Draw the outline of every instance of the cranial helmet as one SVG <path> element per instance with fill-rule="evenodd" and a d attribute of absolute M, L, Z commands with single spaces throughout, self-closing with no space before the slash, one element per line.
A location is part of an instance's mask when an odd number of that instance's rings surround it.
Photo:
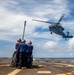
<path fill-rule="evenodd" d="M 23 41 L 22 39 L 22 43 L 25 43 L 26 42 L 25 38 Z"/>
<path fill-rule="evenodd" d="M 21 38 L 20 38 L 16 41 L 21 42 Z"/>
<path fill-rule="evenodd" d="M 32 44 L 32 42 L 30 41 L 28 41 L 28 44 Z"/>

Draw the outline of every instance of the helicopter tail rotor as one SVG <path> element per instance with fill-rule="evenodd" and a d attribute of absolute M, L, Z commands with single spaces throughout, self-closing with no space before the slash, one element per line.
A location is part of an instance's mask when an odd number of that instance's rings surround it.
<path fill-rule="evenodd" d="M 67 30 L 67 36 L 69 36 L 69 32 Z"/>
<path fill-rule="evenodd" d="M 73 38 L 73 36 L 69 35 L 69 32 L 67 30 L 67 35 L 66 35 L 62 38 Z"/>

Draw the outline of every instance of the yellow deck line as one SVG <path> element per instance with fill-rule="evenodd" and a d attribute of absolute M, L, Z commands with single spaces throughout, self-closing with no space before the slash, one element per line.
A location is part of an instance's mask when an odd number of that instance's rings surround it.
<path fill-rule="evenodd" d="M 17 69 L 8 74 L 6 75 L 15 75 L 21 71 L 23 69 Z"/>
<path fill-rule="evenodd" d="M 68 75 L 66 74 L 55 74 L 58 75 Z"/>
<path fill-rule="evenodd" d="M 55 74 L 58 75 L 71 75 L 73 73 L 63 73 L 61 74 Z"/>

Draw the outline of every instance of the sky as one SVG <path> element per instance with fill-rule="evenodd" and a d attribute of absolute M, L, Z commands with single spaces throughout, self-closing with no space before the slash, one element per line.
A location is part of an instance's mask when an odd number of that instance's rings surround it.
<path fill-rule="evenodd" d="M 50 34 L 50 32 L 48 28 L 48 26 L 51 26 L 51 24 L 48 24 L 34 21 L 31 19 L 36 19 L 46 21 L 54 22 L 58 22 L 62 14 L 65 14 L 64 18 L 62 19 L 61 24 L 65 29 L 64 32 L 70 31 L 70 35 L 74 35 L 74 4 L 74 0 L 0 0 L 0 57 L 12 57 L 12 55 L 15 50 L 15 45 L 17 41 L 17 39 L 22 38 L 24 23 L 24 21 L 28 22 L 26 24 L 25 34 L 25 38 L 27 44 L 28 40 L 31 40 L 34 47 L 33 52 L 33 57 L 37 57 L 54 58 L 74 58 L 74 38 L 71 38 L 66 40 L 61 36 L 54 33 L 52 34 Z"/>

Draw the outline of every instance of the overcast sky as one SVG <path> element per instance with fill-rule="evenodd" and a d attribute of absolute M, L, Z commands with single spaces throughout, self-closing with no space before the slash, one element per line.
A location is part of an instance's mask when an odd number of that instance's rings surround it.
<path fill-rule="evenodd" d="M 60 18 L 62 14 L 66 14 L 65 15 L 61 22 L 62 26 L 65 28 L 64 32 L 66 33 L 68 30 L 70 33 L 70 35 L 74 35 L 74 3 L 73 5 L 74 1 L 74 0 L 0 0 L 0 57 L 11 57 L 13 53 L 15 50 L 15 44 L 18 38 L 21 38 L 23 33 L 24 21 L 28 21 L 27 22 L 25 33 L 25 36 L 26 44 L 28 40 L 31 40 L 33 43 L 34 47 L 33 56 L 36 57 L 56 57 L 60 58 L 64 57 L 69 58 L 74 57 L 74 38 L 65 40 L 66 39 L 62 38 L 63 37 L 54 33 L 51 35 L 49 30 L 48 27 L 48 26 L 52 24 L 47 24 L 34 21 L 31 20 L 33 19 L 37 19 L 45 21 L 57 22 Z"/>

